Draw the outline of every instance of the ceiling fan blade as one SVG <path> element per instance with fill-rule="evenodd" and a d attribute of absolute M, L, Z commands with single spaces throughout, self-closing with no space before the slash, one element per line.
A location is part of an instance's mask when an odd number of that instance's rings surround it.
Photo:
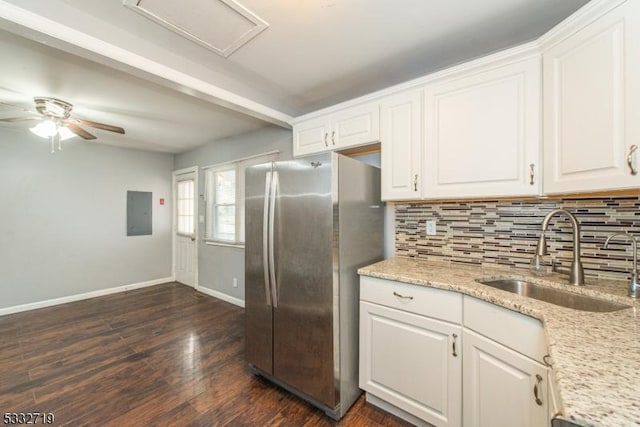
<path fill-rule="evenodd" d="M 25 121 L 36 120 L 40 120 L 44 119 L 40 116 L 36 117 L 37 116 L 31 116 L 29 117 L 17 117 L 0 119 L 0 122 L 9 122 L 9 123 Z"/>
<path fill-rule="evenodd" d="M 96 137 L 90 133 L 86 131 L 74 123 L 69 121 L 65 121 L 65 126 L 72 132 L 77 135 L 86 140 L 92 140 L 96 139 Z"/>
<path fill-rule="evenodd" d="M 23 110 L 27 111 L 24 106 L 20 106 L 13 104 L 0 101 L 0 105 L 5 106 L 11 108 L 22 110 Z"/>
<path fill-rule="evenodd" d="M 80 124 L 100 129 L 118 133 L 123 134 L 125 134 L 125 130 L 123 128 L 111 125 L 109 125 L 92 121 L 80 119 L 73 119 L 75 120 Z"/>

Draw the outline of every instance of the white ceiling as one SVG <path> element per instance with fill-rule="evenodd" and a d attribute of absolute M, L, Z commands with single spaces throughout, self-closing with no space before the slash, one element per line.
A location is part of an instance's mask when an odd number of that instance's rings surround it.
<path fill-rule="evenodd" d="M 129 51 L 289 115 L 296 116 L 402 82 L 471 59 L 534 39 L 589 1 L 583 0 L 251 0 L 238 1 L 269 24 L 269 28 L 229 57 L 224 58 L 178 35 L 123 6 L 121 0 L 4 0 L 116 46 L 125 46 Z M 56 76 L 58 85 L 64 85 L 76 98 L 69 101 L 107 111 L 117 110 L 126 116 L 129 96 L 127 89 L 117 93 L 96 88 L 88 95 L 91 85 L 76 86 L 74 81 Z M 157 113 L 160 123 L 171 116 L 177 125 L 185 123 L 165 111 L 182 109 L 172 102 L 192 103 L 204 112 L 207 108 L 204 101 L 189 101 L 183 96 L 164 92 L 154 103 L 160 111 L 148 112 L 131 108 L 131 119 L 153 120 Z M 248 122 L 226 120 L 230 112 L 210 107 L 216 114 L 188 115 L 194 125 L 221 123 L 224 132 L 216 125 L 209 126 L 212 132 L 231 134 L 258 124 L 254 118 Z M 104 78 L 112 83 L 127 77 L 103 69 Z M 0 82 L 1 86 L 18 90 L 9 82 Z M 212 133 L 210 140 L 220 135 Z"/>
<path fill-rule="evenodd" d="M 73 116 L 123 127 L 127 134 L 121 135 L 88 127 L 84 128 L 98 137 L 96 142 L 119 146 L 172 153 L 182 152 L 214 140 L 254 130 L 266 126 L 263 122 L 127 74 L 0 30 L 0 57 L 13 59 L 0 61 L 0 101 L 17 105 L 34 110 L 32 100 L 33 96 L 53 96 L 74 104 Z M 0 105 L 0 118 L 28 115 L 17 109 Z M 28 129 L 34 122 L 11 123 L 0 123 L 0 127 Z"/>

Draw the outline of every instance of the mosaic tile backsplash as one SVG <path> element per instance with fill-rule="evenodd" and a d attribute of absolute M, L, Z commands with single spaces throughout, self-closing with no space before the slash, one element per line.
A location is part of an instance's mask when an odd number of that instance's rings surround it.
<path fill-rule="evenodd" d="M 610 233 L 627 231 L 640 239 L 640 197 L 620 197 L 614 198 L 510 201 L 482 201 L 419 203 L 395 203 L 396 255 L 482 265 L 502 264 L 520 268 L 529 268 L 529 263 L 534 253 L 544 217 L 553 209 L 560 208 L 568 210 L 576 216 L 581 226 L 581 256 L 586 275 L 591 276 L 624 279 L 629 277 L 632 266 L 632 251 L 630 241 L 619 238 L 611 242 L 608 249 L 603 249 L 604 242 Z M 573 239 L 570 222 L 563 216 L 556 216 L 551 220 L 547 234 L 547 241 L 550 258 L 559 266 L 568 268 L 572 263 Z M 437 235 L 426 236 L 426 220 L 437 220 Z"/>

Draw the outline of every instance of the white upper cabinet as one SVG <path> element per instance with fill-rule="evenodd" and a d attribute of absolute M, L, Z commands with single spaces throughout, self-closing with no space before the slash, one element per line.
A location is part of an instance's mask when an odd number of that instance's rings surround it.
<path fill-rule="evenodd" d="M 549 194 L 631 188 L 640 186 L 640 174 L 633 174 L 639 167 L 633 147 L 640 146 L 640 51 L 638 44 L 640 37 L 640 1 L 630 0 L 614 8 L 576 31 L 576 23 L 569 23 L 567 29 L 561 28 L 549 36 L 550 40 L 544 46 L 543 62 L 544 94 L 544 192 Z"/>
<path fill-rule="evenodd" d="M 333 114 L 331 119 L 332 123 L 331 137 L 330 138 L 333 148 L 341 149 L 379 141 L 380 137 L 380 111 L 378 102 L 374 102 L 339 111 Z"/>
<path fill-rule="evenodd" d="M 379 141 L 380 137 L 380 126 L 379 122 L 380 112 L 378 102 L 374 102 L 336 111 L 336 112 L 296 123 L 293 127 L 294 143 L 294 156 L 299 156 L 321 152 L 352 147 Z"/>
<path fill-rule="evenodd" d="M 422 90 L 412 90 L 384 98 L 381 103 L 381 117 L 380 121 L 382 200 L 390 200 L 417 199 L 421 197 L 422 185 L 420 181 L 422 176 Z"/>
<path fill-rule="evenodd" d="M 293 126 L 294 144 L 294 155 L 298 156 L 321 152 L 325 150 L 329 150 L 329 137 L 331 125 L 328 117 L 322 117 L 308 120 L 297 124 Z"/>
<path fill-rule="evenodd" d="M 423 196 L 427 198 L 532 195 L 538 195 L 540 191 L 540 56 L 536 55 L 497 67 L 492 63 L 456 78 L 450 78 L 425 86 L 425 114 L 424 183 Z"/>

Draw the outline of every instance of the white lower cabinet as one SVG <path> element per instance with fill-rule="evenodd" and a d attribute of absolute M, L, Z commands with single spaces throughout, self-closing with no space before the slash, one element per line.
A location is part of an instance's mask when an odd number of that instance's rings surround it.
<path fill-rule="evenodd" d="M 510 349 L 480 335 L 465 329 L 463 333 L 463 418 L 465 427 L 512 427 L 516 425 L 520 427 L 540 427 L 549 425 L 548 414 L 547 369 L 542 365 Z"/>
<path fill-rule="evenodd" d="M 360 290 L 360 387 L 367 392 L 367 400 L 417 425 L 480 427 L 547 427 L 552 414 L 547 369 L 542 361 L 546 348 L 543 326 L 538 320 L 459 293 L 362 276 Z"/>
<path fill-rule="evenodd" d="M 461 416 L 461 400 L 460 402 L 462 368 L 461 357 L 453 346 L 461 344 L 461 326 L 445 322 L 367 302 L 360 302 L 361 346 L 360 387 L 379 398 L 421 419 L 438 426 L 460 426 Z"/>

